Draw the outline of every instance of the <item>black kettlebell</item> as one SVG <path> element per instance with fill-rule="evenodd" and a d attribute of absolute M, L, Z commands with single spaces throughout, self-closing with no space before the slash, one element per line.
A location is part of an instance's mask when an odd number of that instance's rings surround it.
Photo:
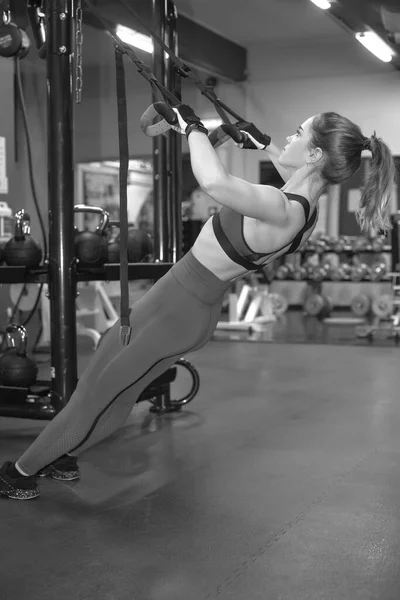
<path fill-rule="evenodd" d="M 73 208 L 76 213 L 81 212 L 101 215 L 101 221 L 94 232 L 89 230 L 77 231 L 75 237 L 75 255 L 79 262 L 83 266 L 96 268 L 104 265 L 108 257 L 107 242 L 104 236 L 104 232 L 109 220 L 109 213 L 99 207 L 84 205 L 77 205 Z"/>
<path fill-rule="evenodd" d="M 29 387 L 35 383 L 38 372 L 38 368 L 35 362 L 30 359 L 26 354 L 27 342 L 27 333 L 24 326 L 12 324 L 6 327 L 6 333 L 7 349 L 0 358 L 0 381 L 2 385 L 14 387 Z M 17 346 L 14 337 L 18 333 L 19 340 Z"/>
<path fill-rule="evenodd" d="M 24 210 L 20 210 L 15 215 L 16 224 L 15 227 L 15 236 L 8 241 L 4 249 L 4 260 L 8 266 L 16 266 L 37 267 L 40 263 L 42 259 L 42 249 L 34 239 L 30 236 L 30 215 Z"/>
<path fill-rule="evenodd" d="M 110 220 L 109 223 L 110 231 L 107 240 L 107 246 L 108 256 L 107 263 L 120 263 L 120 251 L 119 232 L 114 228 L 118 228 L 120 224 L 119 221 Z"/>

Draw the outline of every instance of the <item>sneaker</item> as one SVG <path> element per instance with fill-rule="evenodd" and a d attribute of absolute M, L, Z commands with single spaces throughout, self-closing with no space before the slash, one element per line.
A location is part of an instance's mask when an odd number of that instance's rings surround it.
<path fill-rule="evenodd" d="M 77 458 L 67 455 L 63 455 L 52 463 L 40 470 L 36 475 L 40 477 L 50 477 L 56 480 L 67 481 L 78 480 L 80 476 L 79 468 L 77 462 Z"/>
<path fill-rule="evenodd" d="M 36 483 L 36 476 L 31 476 L 15 475 L 15 468 L 14 464 L 10 462 L 5 462 L 0 468 L 0 496 L 1 496 L 17 500 L 27 500 L 37 498 L 40 494 L 39 489 Z"/>

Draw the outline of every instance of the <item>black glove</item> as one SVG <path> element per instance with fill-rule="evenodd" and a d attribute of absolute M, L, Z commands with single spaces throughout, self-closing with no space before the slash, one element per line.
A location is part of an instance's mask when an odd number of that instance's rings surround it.
<path fill-rule="evenodd" d="M 271 137 L 267 135 L 262 133 L 257 129 L 253 123 L 245 122 L 238 122 L 234 125 L 242 132 L 246 135 L 246 140 L 240 144 L 236 144 L 241 148 L 248 149 L 253 149 L 264 150 L 271 142 Z"/>
<path fill-rule="evenodd" d="M 192 108 L 188 105 L 184 104 L 181 104 L 173 108 L 177 115 L 179 124 L 180 132 L 185 133 L 187 137 L 194 129 L 202 132 L 208 135 L 208 131 L 203 124 L 198 116 L 194 112 Z"/>

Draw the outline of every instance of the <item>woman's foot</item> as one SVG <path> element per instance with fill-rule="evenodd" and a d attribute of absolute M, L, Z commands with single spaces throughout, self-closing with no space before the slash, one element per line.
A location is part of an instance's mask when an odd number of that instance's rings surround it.
<path fill-rule="evenodd" d="M 5 462 L 0 468 L 0 496 L 18 500 L 27 500 L 36 498 L 41 494 L 36 483 L 36 476 L 24 476 L 17 471 L 14 464 L 10 462 Z"/>
<path fill-rule="evenodd" d="M 67 481 L 72 481 L 80 478 L 79 468 L 77 462 L 77 458 L 69 455 L 64 455 L 54 461 L 54 462 L 40 470 L 36 475 L 40 477 L 50 477 L 56 480 Z"/>

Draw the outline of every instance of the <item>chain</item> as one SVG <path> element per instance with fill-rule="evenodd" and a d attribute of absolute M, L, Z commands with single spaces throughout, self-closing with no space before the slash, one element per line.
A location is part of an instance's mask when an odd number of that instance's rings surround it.
<path fill-rule="evenodd" d="M 82 60 L 83 38 L 83 17 L 82 2 L 81 0 L 77 0 L 76 9 L 76 13 L 75 17 L 76 21 L 76 38 L 75 42 L 76 52 L 76 97 L 76 102 L 77 104 L 81 103 L 82 99 L 83 79 L 83 64 Z"/>

